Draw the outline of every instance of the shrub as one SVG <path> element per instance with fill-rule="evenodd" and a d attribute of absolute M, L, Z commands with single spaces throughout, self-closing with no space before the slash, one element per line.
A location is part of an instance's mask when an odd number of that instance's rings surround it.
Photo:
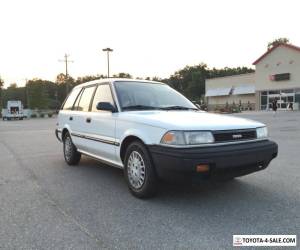
<path fill-rule="evenodd" d="M 31 114 L 31 116 L 29 117 L 33 118 L 37 118 L 37 115 L 35 114 Z"/>
<path fill-rule="evenodd" d="M 45 115 L 42 113 L 40 114 L 40 118 L 44 118 Z"/>
<path fill-rule="evenodd" d="M 53 115 L 53 113 L 48 113 L 48 117 L 51 118 Z"/>

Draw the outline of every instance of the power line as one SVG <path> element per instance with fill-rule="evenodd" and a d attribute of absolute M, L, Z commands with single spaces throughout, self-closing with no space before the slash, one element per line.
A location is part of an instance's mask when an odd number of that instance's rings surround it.
<path fill-rule="evenodd" d="M 66 80 L 65 78 L 66 88 L 66 95 L 68 95 L 69 91 L 69 86 L 68 81 L 69 77 L 68 72 L 68 63 L 72 63 L 75 61 L 71 60 L 68 59 L 70 55 L 69 55 L 65 53 L 64 58 L 63 60 L 59 60 L 59 62 L 64 62 L 65 64 L 65 72 Z"/>

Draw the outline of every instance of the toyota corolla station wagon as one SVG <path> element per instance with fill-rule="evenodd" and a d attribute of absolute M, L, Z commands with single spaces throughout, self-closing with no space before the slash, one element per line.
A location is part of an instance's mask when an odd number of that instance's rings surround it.
<path fill-rule="evenodd" d="M 131 193 L 137 197 L 142 198 L 149 197 L 155 194 L 159 180 L 221 179 L 229 179 L 265 169 L 277 154 L 278 148 L 275 142 L 268 140 L 266 126 L 259 122 L 228 116 L 204 112 L 200 110 L 189 100 L 166 84 L 152 81 L 121 79 L 104 79 L 85 83 L 75 87 L 67 98 L 59 113 L 56 131 L 57 138 L 63 142 L 63 151 L 66 164 L 75 165 L 79 163 L 82 154 L 96 159 L 110 165 L 123 169 L 125 178 Z"/>

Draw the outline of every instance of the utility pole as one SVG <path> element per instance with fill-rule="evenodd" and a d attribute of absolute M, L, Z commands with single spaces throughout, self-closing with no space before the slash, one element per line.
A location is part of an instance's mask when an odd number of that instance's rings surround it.
<path fill-rule="evenodd" d="M 114 51 L 112 50 L 114 49 L 108 48 L 104 48 L 106 49 L 102 49 L 102 51 L 107 52 L 107 60 L 108 74 L 107 75 L 109 79 L 110 68 L 109 61 L 109 53 Z"/>
<path fill-rule="evenodd" d="M 29 108 L 29 101 L 28 86 L 28 79 L 27 78 L 23 79 L 25 80 L 25 100 L 24 107 L 25 105 L 28 110 Z"/>
<path fill-rule="evenodd" d="M 65 81 L 66 85 L 66 95 L 68 95 L 69 91 L 69 86 L 68 81 L 69 77 L 68 72 L 68 63 L 72 63 L 74 62 L 73 60 L 69 60 L 68 57 L 71 56 L 65 53 L 64 58 L 63 60 L 59 60 L 59 62 L 64 62 L 65 64 L 65 69 L 66 83 Z"/>

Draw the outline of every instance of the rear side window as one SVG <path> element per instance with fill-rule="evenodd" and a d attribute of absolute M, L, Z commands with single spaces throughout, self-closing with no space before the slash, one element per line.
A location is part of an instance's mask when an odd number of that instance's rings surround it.
<path fill-rule="evenodd" d="M 73 110 L 77 110 L 81 96 L 82 96 L 83 90 L 79 93 L 79 94 L 77 98 L 73 107 Z"/>
<path fill-rule="evenodd" d="M 81 89 L 80 88 L 76 88 L 74 89 L 73 89 L 71 93 L 68 97 L 65 103 L 64 102 L 63 110 L 72 110 L 73 105 Z"/>
<path fill-rule="evenodd" d="M 89 111 L 90 103 L 93 96 L 94 90 L 95 90 L 95 86 L 91 86 L 93 87 L 87 87 L 84 89 L 80 99 L 79 104 L 77 109 L 80 111 L 84 111 L 85 112 Z"/>
<path fill-rule="evenodd" d="M 95 93 L 95 94 L 92 106 L 92 111 L 95 112 L 99 112 L 96 107 L 99 102 L 108 102 L 114 105 L 113 97 L 112 96 L 110 86 L 107 84 L 103 84 L 105 85 L 99 85 Z"/>

